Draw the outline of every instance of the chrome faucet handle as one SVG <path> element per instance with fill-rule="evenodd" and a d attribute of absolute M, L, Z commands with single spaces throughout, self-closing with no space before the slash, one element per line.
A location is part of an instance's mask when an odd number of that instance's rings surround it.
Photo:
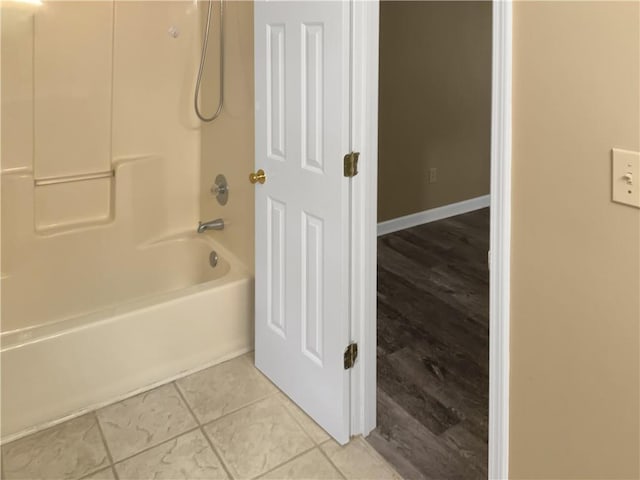
<path fill-rule="evenodd" d="M 222 185 L 214 184 L 211 188 L 211 193 L 215 195 L 223 195 L 227 193 L 228 193 L 228 186 L 226 185 Z"/>
<path fill-rule="evenodd" d="M 217 200 L 220 205 L 224 205 L 227 203 L 229 194 L 229 186 L 225 177 L 221 173 L 216 177 L 215 181 L 210 190 L 213 195 L 215 195 Z"/>

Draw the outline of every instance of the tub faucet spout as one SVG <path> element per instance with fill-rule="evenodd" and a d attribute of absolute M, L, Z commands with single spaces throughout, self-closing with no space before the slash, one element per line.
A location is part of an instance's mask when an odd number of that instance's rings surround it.
<path fill-rule="evenodd" d="M 208 230 L 224 230 L 224 220 L 220 218 L 211 221 L 205 222 L 199 222 L 197 230 L 198 233 L 202 233 Z"/>

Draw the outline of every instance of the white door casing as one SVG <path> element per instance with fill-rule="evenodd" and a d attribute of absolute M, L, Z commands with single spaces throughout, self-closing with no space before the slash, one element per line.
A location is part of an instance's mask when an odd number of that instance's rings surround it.
<path fill-rule="evenodd" d="M 363 163 L 358 181 L 354 182 L 352 195 L 354 224 L 360 227 L 354 231 L 352 304 L 355 308 L 352 317 L 352 336 L 359 341 L 360 359 L 353 373 L 355 379 L 352 434 L 368 434 L 376 425 L 376 235 L 377 171 L 377 133 L 379 0 L 353 0 L 353 100 L 352 121 L 354 149 L 362 152 Z M 511 145 L 513 0 L 493 0 L 492 96 L 491 199 L 490 317 L 489 430 L 488 475 L 490 479 L 508 479 L 509 463 L 509 361 L 510 289 L 511 179 Z"/>
<path fill-rule="evenodd" d="M 291 2 L 256 1 L 254 5 L 255 105 L 255 168 L 265 170 L 266 183 L 256 184 L 255 207 L 256 223 L 256 311 L 255 352 L 256 366 L 340 443 L 346 443 L 350 436 L 350 371 L 343 368 L 343 353 L 350 340 L 350 220 L 349 215 L 350 179 L 343 176 L 343 157 L 350 147 L 350 55 L 350 2 L 304 1 Z"/>

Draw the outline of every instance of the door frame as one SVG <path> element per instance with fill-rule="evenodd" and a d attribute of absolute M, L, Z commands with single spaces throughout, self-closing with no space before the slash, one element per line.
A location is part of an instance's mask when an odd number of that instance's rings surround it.
<path fill-rule="evenodd" d="M 360 357 L 352 371 L 351 386 L 351 433 L 366 435 L 376 426 L 376 350 L 377 184 L 379 9 L 379 0 L 351 0 L 352 50 L 351 148 L 361 153 L 360 173 L 353 178 L 351 201 L 352 220 L 351 271 L 351 324 L 352 340 L 359 343 Z M 511 195 L 511 140 L 512 80 L 512 0 L 493 0 L 492 46 L 491 185 L 490 245 L 489 265 L 490 271 L 490 294 L 489 426 L 488 478 L 493 479 L 508 479 L 509 429 L 509 359 Z"/>

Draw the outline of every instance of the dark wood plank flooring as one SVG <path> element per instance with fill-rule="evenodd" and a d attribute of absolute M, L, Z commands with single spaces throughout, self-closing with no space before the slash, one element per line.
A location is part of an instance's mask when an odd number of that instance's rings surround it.
<path fill-rule="evenodd" d="M 487 264 L 489 244 L 489 208 L 386 235 L 378 238 L 378 399 L 378 426 L 366 440 L 407 479 L 478 479 L 487 477 L 488 373 L 489 349 L 488 311 L 489 279 Z"/>

